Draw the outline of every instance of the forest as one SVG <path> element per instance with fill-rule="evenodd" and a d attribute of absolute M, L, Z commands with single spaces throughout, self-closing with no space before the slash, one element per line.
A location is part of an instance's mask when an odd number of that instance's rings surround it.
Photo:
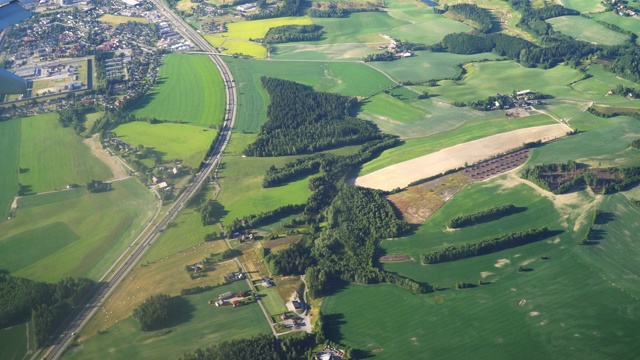
<path fill-rule="evenodd" d="M 532 229 L 520 232 L 516 232 L 474 243 L 469 243 L 458 246 L 448 246 L 444 248 L 426 253 L 421 254 L 420 258 L 422 264 L 434 264 L 458 260 L 471 257 L 489 254 L 495 252 L 539 241 L 555 234 L 546 227 L 542 228 Z"/>
<path fill-rule="evenodd" d="M 447 221 L 447 228 L 455 229 L 478 224 L 495 220 L 514 213 L 521 210 L 513 204 L 507 204 L 480 211 L 470 214 L 457 216 Z"/>
<path fill-rule="evenodd" d="M 94 288 L 94 282 L 85 278 L 74 279 L 70 278 L 61 279 L 57 284 L 52 284 L 15 277 L 4 271 L 0 271 L 0 329 L 21 323 L 31 318 L 34 328 L 36 344 L 40 346 L 44 345 L 49 337 L 53 335 L 55 331 L 72 308 L 81 305 Z"/>
<path fill-rule="evenodd" d="M 260 82 L 270 95 L 270 103 L 267 109 L 267 122 L 263 124 L 256 140 L 245 149 L 244 154 L 248 156 L 274 156 L 295 155 L 320 151 L 347 145 L 360 144 L 368 140 L 379 139 L 383 136 L 376 127 L 362 120 L 349 116 L 348 112 L 355 103 L 355 99 L 334 94 L 317 92 L 310 87 L 293 82 L 274 78 L 263 77 Z"/>
<path fill-rule="evenodd" d="M 488 10 L 481 8 L 474 4 L 459 3 L 461 4 L 455 4 L 446 7 L 448 11 L 461 16 L 476 23 L 477 25 L 477 30 L 481 33 L 486 33 L 490 32 L 493 26 L 492 22 L 493 20 L 491 15 Z"/>
<path fill-rule="evenodd" d="M 264 42 L 269 44 L 276 43 L 281 43 L 301 41 L 313 41 L 320 40 L 325 32 L 321 31 L 323 27 L 318 25 L 285 25 L 276 27 L 270 28 L 266 35 L 265 34 Z"/>

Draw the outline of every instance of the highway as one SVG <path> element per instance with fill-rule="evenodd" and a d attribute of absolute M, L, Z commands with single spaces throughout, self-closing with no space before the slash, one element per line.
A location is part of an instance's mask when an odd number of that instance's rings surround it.
<path fill-rule="evenodd" d="M 59 358 L 75 336 L 86 324 L 120 283 L 135 266 L 149 248 L 184 207 L 188 200 L 197 193 L 212 171 L 215 177 L 224 151 L 229 141 L 236 117 L 237 91 L 234 80 L 227 66 L 218 55 L 213 55 L 217 51 L 213 47 L 179 17 L 170 11 L 162 1 L 153 0 L 158 9 L 173 23 L 177 30 L 205 52 L 209 53 L 209 57 L 215 64 L 223 79 L 226 90 L 226 107 L 225 116 L 219 133 L 203 161 L 199 171 L 191 182 L 176 199 L 165 215 L 160 218 L 155 224 L 148 225 L 134 243 L 118 260 L 101 280 L 100 286 L 91 300 L 83 307 L 77 310 L 71 315 L 69 323 L 61 332 L 54 344 L 43 352 L 43 359 L 51 360 Z"/>

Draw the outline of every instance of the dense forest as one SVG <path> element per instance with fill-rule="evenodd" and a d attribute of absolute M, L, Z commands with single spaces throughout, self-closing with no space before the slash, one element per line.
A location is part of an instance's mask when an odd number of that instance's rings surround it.
<path fill-rule="evenodd" d="M 322 30 L 322 26 L 316 25 L 285 25 L 276 27 L 270 28 L 266 35 L 265 34 L 264 42 L 269 44 L 276 43 L 281 43 L 301 41 L 313 41 L 320 40 L 324 33 Z"/>
<path fill-rule="evenodd" d="M 379 139 L 383 136 L 374 125 L 348 115 L 349 110 L 355 104 L 355 99 L 333 94 L 318 92 L 314 91 L 311 87 L 285 80 L 264 77 L 260 80 L 270 96 L 270 103 L 267 109 L 267 122 L 262 125 L 257 140 L 246 148 L 244 153 L 249 156 L 274 156 L 293 155 L 314 152 L 346 145 L 359 144 L 369 140 Z"/>
<path fill-rule="evenodd" d="M 508 204 L 506 205 L 498 206 L 488 209 L 465 215 L 457 216 L 451 219 L 447 223 L 447 228 L 455 229 L 491 221 L 514 213 L 521 210 L 513 204 Z"/>
<path fill-rule="evenodd" d="M 437 250 L 422 254 L 420 258 L 422 264 L 434 264 L 458 260 L 471 257 L 488 254 L 506 249 L 528 244 L 544 239 L 555 233 L 546 227 L 542 228 L 532 229 L 520 232 L 516 232 L 474 243 L 469 243 L 458 246 L 450 246 Z"/>
<path fill-rule="evenodd" d="M 153 331 L 170 325 L 174 313 L 176 309 L 174 309 L 172 298 L 168 295 L 164 294 L 158 294 L 149 297 L 141 304 L 137 307 L 133 309 L 132 313 L 133 317 L 137 320 L 140 326 L 142 331 Z"/>
<path fill-rule="evenodd" d="M 446 7 L 448 11 L 461 16 L 476 23 L 477 25 L 477 30 L 481 33 L 486 33 L 490 32 L 493 26 L 492 22 L 493 20 L 491 15 L 487 9 L 481 8 L 474 4 L 459 3 L 461 4 L 455 4 Z"/>
<path fill-rule="evenodd" d="M 15 277 L 4 271 L 0 271 L 0 329 L 18 324 L 31 318 L 34 326 L 36 344 L 40 346 L 46 343 L 47 339 L 52 335 L 71 309 L 81 304 L 93 289 L 95 283 L 89 279 L 81 278 L 77 279 L 69 278 L 62 279 L 57 284 L 52 284 Z"/>

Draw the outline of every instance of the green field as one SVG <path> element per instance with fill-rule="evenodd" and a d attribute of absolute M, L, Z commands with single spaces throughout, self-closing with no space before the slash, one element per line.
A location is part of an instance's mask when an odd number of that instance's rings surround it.
<path fill-rule="evenodd" d="M 607 95 L 608 91 L 615 88 L 616 85 L 620 84 L 626 87 L 638 87 L 638 84 L 626 79 L 620 77 L 613 73 L 606 71 L 603 65 L 599 64 L 593 64 L 588 67 L 588 73 L 591 77 L 579 81 L 572 85 L 572 89 L 588 98 L 599 102 L 628 102 L 628 99 L 618 95 Z"/>
<path fill-rule="evenodd" d="M 600 12 L 604 10 L 604 6 L 600 2 L 591 0 L 563 0 L 562 5 L 568 8 L 580 11 L 582 13 L 591 13 Z"/>
<path fill-rule="evenodd" d="M 93 179 L 106 180 L 111 178 L 112 174 L 108 167 L 93 155 L 89 147 L 82 142 L 82 138 L 76 135 L 73 129 L 61 127 L 57 120 L 59 116 L 55 113 L 49 113 L 21 119 L 20 154 L 20 169 L 19 182 L 26 187 L 25 193 L 38 192 L 63 188 L 72 183 L 83 184 Z"/>
<path fill-rule="evenodd" d="M 142 99 L 133 112 L 138 117 L 150 117 L 162 120 L 179 121 L 206 127 L 220 124 L 223 120 L 225 101 L 225 91 L 221 76 L 213 63 L 207 56 L 199 55 L 185 55 L 171 54 L 165 56 L 161 67 L 156 86 L 147 96 Z"/>
<path fill-rule="evenodd" d="M 422 82 L 433 79 L 453 78 L 460 74 L 460 70 L 456 65 L 483 60 L 493 60 L 500 57 L 492 53 L 486 53 L 471 55 L 460 55 L 448 53 L 443 53 L 423 51 L 418 51 L 414 57 L 406 58 L 388 62 L 369 62 L 368 65 L 380 70 L 389 75 L 397 81 L 402 82 L 407 81 L 418 82 Z"/>
<path fill-rule="evenodd" d="M 130 179 L 113 183 L 113 190 L 104 193 L 90 194 L 83 189 L 63 191 L 64 197 L 59 192 L 25 197 L 18 202 L 19 208 L 17 215 L 14 219 L 0 224 L 0 254 L 3 254 L 1 262 L 9 266 L 14 275 L 42 281 L 55 281 L 68 276 L 85 276 L 95 279 L 99 279 L 138 234 L 143 225 L 147 223 L 154 210 L 154 202 L 151 193 L 134 179 Z"/>
<path fill-rule="evenodd" d="M 390 43 L 382 35 L 394 28 L 409 24 L 407 21 L 395 19 L 384 12 L 372 12 L 368 13 L 355 13 L 351 14 L 346 18 L 314 18 L 312 23 L 322 26 L 325 33 L 324 37 L 321 41 L 313 42 L 315 44 L 359 43 Z"/>
<path fill-rule="evenodd" d="M 468 122 L 452 130 L 421 138 L 408 139 L 405 143 L 399 146 L 385 151 L 377 158 L 363 165 L 358 175 L 361 176 L 397 163 L 431 153 L 458 144 L 482 138 L 496 134 L 529 127 L 553 124 L 554 120 L 545 115 L 536 115 L 517 119 L 507 119 L 503 118 L 482 120 L 478 121 Z"/>
<path fill-rule="evenodd" d="M 180 317 L 167 334 L 162 335 L 162 330 L 153 332 L 142 332 L 136 320 L 131 317 L 106 330 L 105 334 L 94 336 L 84 342 L 80 347 L 72 348 L 64 355 L 63 359 L 85 359 L 102 358 L 125 359 L 175 359 L 185 352 L 210 345 L 233 339 L 246 338 L 256 335 L 270 333 L 269 326 L 257 303 L 241 306 L 235 309 L 230 306 L 218 307 L 208 304 L 209 300 L 227 291 L 237 292 L 246 291 L 248 286 L 245 281 L 238 281 L 206 292 L 194 295 L 181 297 L 184 301 Z"/>
<path fill-rule="evenodd" d="M 273 316 L 278 315 L 284 313 L 288 311 L 280 296 L 279 295 L 276 287 L 267 288 L 260 286 L 259 289 L 258 295 L 268 313 Z"/>
<path fill-rule="evenodd" d="M 579 16 L 562 16 L 547 20 L 553 27 L 554 30 L 575 38 L 575 39 L 605 45 L 618 45 L 624 43 L 629 37 L 626 35 L 610 30 L 590 19 Z"/>
<path fill-rule="evenodd" d="M 605 12 L 601 13 L 592 15 L 593 18 L 597 20 L 603 21 L 619 26 L 619 27 L 637 34 L 640 35 L 640 23 L 639 19 L 632 17 L 620 16 L 615 14 L 611 12 Z"/>
<path fill-rule="evenodd" d="M 532 68 L 526 68 L 512 61 L 474 63 L 466 65 L 467 73 L 462 81 L 441 81 L 439 86 L 432 91 L 450 101 L 471 101 L 483 99 L 489 96 L 494 96 L 498 93 L 510 93 L 515 90 L 517 91 L 526 89 L 560 97 L 583 98 L 580 94 L 573 91 L 568 85 L 584 77 L 578 71 L 562 65 L 547 70 Z"/>
<path fill-rule="evenodd" d="M 217 131 L 215 130 L 192 125 L 167 123 L 151 124 L 144 122 L 131 122 L 120 125 L 113 130 L 118 137 L 135 147 L 141 144 L 147 148 L 151 148 L 155 154 L 160 155 L 163 161 L 169 161 L 175 159 L 181 159 L 186 164 L 192 167 L 197 167 L 204 157 L 216 135 Z"/>
<path fill-rule="evenodd" d="M 21 121 L 18 119 L 10 119 L 12 120 L 0 121 L 0 155 L 0 166 L 3 170 L 0 174 L 0 223 L 6 220 L 8 216 L 13 198 L 17 194 L 18 188 L 18 182 L 20 151 Z"/>
<path fill-rule="evenodd" d="M 364 44 L 355 43 L 339 44 L 323 44 L 319 45 L 313 44 L 288 43 L 284 44 L 271 45 L 270 58 L 277 60 L 287 60 L 340 61 L 350 60 L 353 61 L 359 61 L 367 55 L 379 52 L 380 51 Z"/>
<path fill-rule="evenodd" d="M 35 348 L 35 344 L 31 343 L 29 344 L 27 340 L 28 339 L 26 335 L 27 331 L 34 331 L 30 323 L 25 323 L 23 324 L 17 325 L 4 329 L 0 330 L 0 358 L 7 360 L 21 360 L 25 358 L 29 350 Z M 26 330 L 28 326 L 30 330 Z"/>

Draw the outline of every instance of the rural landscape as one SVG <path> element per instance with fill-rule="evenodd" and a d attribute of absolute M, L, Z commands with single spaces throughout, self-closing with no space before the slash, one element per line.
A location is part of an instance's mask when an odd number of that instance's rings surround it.
<path fill-rule="evenodd" d="M 0 67 L 25 79 L 25 93 L 0 94 L 0 335 L 0 359 L 282 359 L 289 360 L 517 358 L 522 359 L 633 359 L 640 350 L 640 240 L 640 0 L 335 0 L 199 0 L 44 0 L 27 6 L 30 15 L 0 32 Z"/>

